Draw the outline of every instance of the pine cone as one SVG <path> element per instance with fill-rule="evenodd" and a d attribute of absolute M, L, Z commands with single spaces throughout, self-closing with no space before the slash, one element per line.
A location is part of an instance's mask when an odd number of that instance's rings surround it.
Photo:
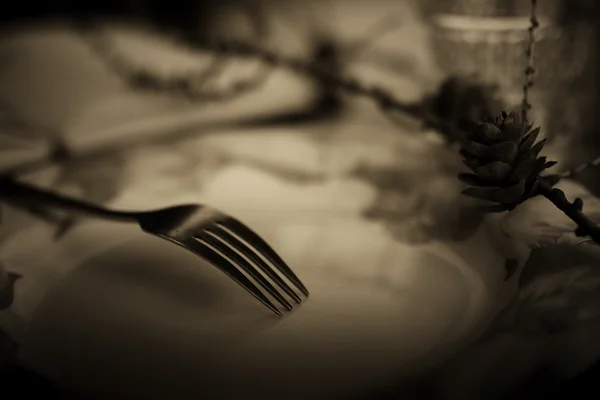
<path fill-rule="evenodd" d="M 535 196 L 541 179 L 547 179 L 550 184 L 556 183 L 552 177 L 543 178 L 539 175 L 546 169 L 557 163 L 552 161 L 548 162 L 545 157 L 537 157 L 545 144 L 545 139 L 535 143 L 541 129 L 524 126 L 516 113 L 507 114 L 503 111 L 500 116 L 480 124 L 473 130 L 461 150 L 461 154 L 464 158 L 464 164 L 474 172 L 459 174 L 459 179 L 472 186 L 461 192 L 468 197 L 490 201 L 497 204 L 484 208 L 490 212 L 498 212 L 511 210 L 529 198 Z"/>

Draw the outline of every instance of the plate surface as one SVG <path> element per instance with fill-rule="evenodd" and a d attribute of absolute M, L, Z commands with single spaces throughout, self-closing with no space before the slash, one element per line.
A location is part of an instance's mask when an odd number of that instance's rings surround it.
<path fill-rule="evenodd" d="M 25 327 L 5 327 L 22 336 L 22 357 L 33 366 L 60 381 L 112 396 L 191 395 L 207 391 L 224 396 L 245 393 L 254 398 L 274 390 L 284 390 L 297 381 L 296 389 L 285 397 L 329 398 L 387 382 L 390 377 L 413 371 L 424 361 L 439 359 L 468 336 L 469 330 L 482 320 L 489 296 L 500 286 L 503 262 L 482 230 L 465 242 L 453 244 L 432 242 L 417 247 L 394 240 L 382 226 L 361 218 L 361 213 L 373 200 L 376 189 L 363 181 L 341 174 L 309 182 L 294 182 L 264 169 L 268 162 L 254 166 L 250 152 L 241 150 L 243 139 L 236 150 L 238 160 L 215 167 L 210 175 L 201 179 L 201 168 L 171 179 L 181 158 L 173 157 L 173 149 L 147 150 L 131 157 L 125 176 L 137 176 L 111 202 L 115 207 L 144 209 L 188 201 L 211 203 L 243 220 L 271 243 L 311 289 L 311 297 L 293 313 L 279 320 L 221 272 L 186 251 L 140 231 L 136 226 L 90 221 L 83 222 L 55 244 L 52 228 L 38 223 L 10 237 L 0 251 L 7 266 L 25 276 L 17 285 L 17 300 L 11 311 L 25 321 Z M 301 170 L 301 163 L 315 163 L 318 158 L 300 157 L 292 149 L 323 150 L 318 144 L 299 135 L 282 132 L 280 142 L 287 138 L 298 146 L 283 146 L 267 160 Z M 199 142 L 232 148 L 232 139 L 222 134 Z M 268 135 L 256 134 L 252 147 L 275 142 Z M 347 151 L 362 160 L 356 146 L 344 145 L 328 151 Z M 287 147 L 290 157 L 281 157 Z"/>

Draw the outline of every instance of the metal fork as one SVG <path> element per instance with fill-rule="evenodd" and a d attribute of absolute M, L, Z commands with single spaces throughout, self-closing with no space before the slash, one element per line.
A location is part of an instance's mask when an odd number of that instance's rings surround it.
<path fill-rule="evenodd" d="M 143 231 L 169 241 L 186 249 L 207 261 L 230 277 L 271 310 L 279 316 L 284 315 L 263 292 L 246 275 L 251 277 L 273 298 L 288 311 L 292 310 L 292 305 L 274 284 L 298 305 L 303 300 L 281 276 L 285 278 L 305 296 L 309 295 L 307 288 L 290 268 L 264 239 L 238 220 L 206 205 L 192 204 L 180 205 L 152 211 L 132 212 L 112 210 L 97 205 L 67 197 L 47 191 L 7 178 L 0 178 L 0 198 L 16 206 L 23 205 L 49 206 L 82 213 L 91 216 L 118 221 L 137 222 Z"/>

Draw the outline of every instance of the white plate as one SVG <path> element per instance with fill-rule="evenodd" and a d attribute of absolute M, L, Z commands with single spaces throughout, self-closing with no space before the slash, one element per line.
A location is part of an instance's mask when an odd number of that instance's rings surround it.
<path fill-rule="evenodd" d="M 279 319 L 218 270 L 184 250 L 139 231 L 138 227 L 92 221 L 71 232 L 58 246 L 51 242 L 51 230 L 39 224 L 11 238 L 0 251 L 7 266 L 25 276 L 17 285 L 17 301 L 12 310 L 26 322 L 22 355 L 26 363 L 59 381 L 104 395 L 149 398 L 157 395 L 195 398 L 208 391 L 222 398 L 244 391 L 249 398 L 266 397 L 270 390 L 282 390 L 286 398 L 328 398 L 382 384 L 418 367 L 423 362 L 439 359 L 468 336 L 472 328 L 485 319 L 490 297 L 495 297 L 502 283 L 503 260 L 493 249 L 483 229 L 469 241 L 458 245 L 434 244 L 415 248 L 395 242 L 378 226 L 360 219 L 359 212 L 370 199 L 369 187 L 347 179 L 307 186 L 278 182 L 269 174 L 253 171 L 254 177 L 239 185 L 243 168 L 232 166 L 201 193 L 172 193 L 161 198 L 149 196 L 143 185 L 129 189 L 115 204 L 143 208 L 195 199 L 221 205 L 266 237 L 311 289 L 310 299 L 293 313 Z M 345 205 L 341 210 L 332 206 L 344 198 Z M 19 332 L 20 328 L 4 326 L 10 332 Z M 261 191 L 265 196 L 246 196 Z"/>

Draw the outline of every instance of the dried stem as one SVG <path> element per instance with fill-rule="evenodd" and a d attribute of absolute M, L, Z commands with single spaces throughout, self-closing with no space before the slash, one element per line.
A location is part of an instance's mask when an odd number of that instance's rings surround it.
<path fill-rule="evenodd" d="M 226 56 L 252 57 L 271 67 L 284 68 L 299 74 L 309 76 L 322 82 L 327 85 L 341 89 L 351 94 L 370 98 L 385 112 L 395 111 L 403 113 L 424 121 L 425 126 L 435 129 L 450 137 L 462 138 L 466 134 L 454 124 L 431 113 L 423 113 L 421 103 L 407 103 L 397 99 L 384 89 L 366 85 L 355 79 L 347 76 L 343 76 L 313 63 L 307 63 L 304 59 L 284 56 L 272 51 L 250 43 L 232 40 L 205 39 L 207 38 L 183 39 L 180 36 L 179 43 L 193 50 L 209 51 L 217 55 Z M 142 74 L 124 63 L 124 58 L 114 56 L 109 50 L 110 46 L 105 39 L 94 39 L 95 44 L 101 51 L 96 50 L 106 63 L 113 64 L 113 70 L 117 71 L 126 80 L 139 79 L 141 74 L 146 81 L 152 78 L 146 73 Z M 91 35 L 102 35 L 97 28 L 93 29 L 88 27 L 86 33 L 87 38 Z M 178 82 L 194 80 L 192 76 L 177 78 Z"/>
<path fill-rule="evenodd" d="M 565 193 L 561 190 L 557 188 L 552 188 L 541 182 L 539 188 L 538 193 L 546 198 L 550 201 L 567 216 L 579 226 L 575 231 L 575 234 L 579 237 L 587 236 L 591 237 L 594 242 L 600 244 L 600 227 L 583 214 L 583 200 L 580 198 L 576 198 L 572 203 L 567 199 Z"/>
<path fill-rule="evenodd" d="M 526 66 L 524 71 L 525 75 L 525 81 L 523 87 L 522 114 L 522 120 L 525 125 L 528 125 L 528 113 L 531 108 L 531 105 L 529 101 L 529 90 L 533 85 L 534 81 L 533 78 L 535 74 L 535 31 L 539 26 L 539 21 L 537 20 L 536 13 L 537 0 L 531 0 L 530 25 L 528 29 L 528 41 L 525 53 L 526 59 Z"/>
<path fill-rule="evenodd" d="M 582 172 L 589 169 L 594 168 L 600 167 L 600 156 L 592 159 L 574 168 L 568 170 L 561 173 L 557 174 L 560 179 L 571 179 L 575 177 Z"/>
<path fill-rule="evenodd" d="M 110 42 L 104 35 L 87 33 L 82 36 L 94 53 L 99 56 L 112 71 L 122 78 L 132 87 L 138 89 L 149 90 L 183 96 L 193 101 L 225 101 L 236 97 L 242 94 L 256 89 L 265 83 L 271 71 L 263 65 L 258 68 L 253 77 L 239 82 L 224 90 L 207 90 L 211 81 L 218 79 L 227 66 L 227 60 L 216 58 L 205 68 L 180 76 L 166 78 L 158 76 L 128 62 L 126 57 L 116 53 Z"/>

